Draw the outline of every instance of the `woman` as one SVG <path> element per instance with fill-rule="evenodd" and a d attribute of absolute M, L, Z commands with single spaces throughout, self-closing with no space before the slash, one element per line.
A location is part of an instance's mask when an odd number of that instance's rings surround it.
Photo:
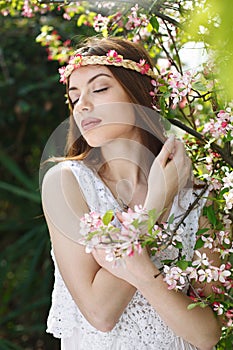
<path fill-rule="evenodd" d="M 182 143 L 170 137 L 166 140 L 161 122 L 152 107 L 151 80 L 154 75 L 150 59 L 143 48 L 124 39 L 90 39 L 73 57 L 67 67 L 60 69 L 61 81 L 67 83 L 67 91 L 71 112 L 69 133 L 67 143 L 67 157 L 47 172 L 42 184 L 42 199 L 44 211 L 52 242 L 52 253 L 55 265 L 55 282 L 52 304 L 48 321 L 48 332 L 61 339 L 62 350 L 91 349 L 117 349 L 129 350 L 133 349 L 156 350 L 192 349 L 209 350 L 218 342 L 220 335 L 220 325 L 211 308 L 203 308 L 197 307 L 192 310 L 186 308 L 191 302 L 186 290 L 180 291 L 169 290 L 159 271 L 162 259 L 175 258 L 177 253 L 176 249 L 170 247 L 162 254 L 152 259 L 145 248 L 142 253 L 125 259 L 125 268 L 121 267 L 113 268 L 111 263 L 106 261 L 104 251 L 99 249 L 87 254 L 84 246 L 78 243 L 79 239 L 80 219 L 86 213 L 93 210 L 103 213 L 112 208 L 116 213 L 140 203 L 146 209 L 156 208 L 159 222 L 166 221 L 172 212 L 178 218 L 187 208 L 194 196 L 192 189 L 185 188 L 190 172 L 190 162 L 185 153 Z M 199 226 L 206 225 L 205 219 L 199 215 L 205 200 L 185 220 L 183 240 L 184 252 L 190 260 L 194 256 L 195 234 Z M 113 222 L 118 225 L 122 218 L 118 213 Z M 212 290 L 210 285 L 202 290 L 207 295 Z"/>

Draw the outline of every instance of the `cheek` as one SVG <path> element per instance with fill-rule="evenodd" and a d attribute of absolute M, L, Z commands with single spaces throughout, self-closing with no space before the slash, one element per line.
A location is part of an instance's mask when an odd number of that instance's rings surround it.
<path fill-rule="evenodd" d="M 81 120 L 80 117 L 77 112 L 76 113 L 74 108 L 73 113 L 73 118 L 76 125 L 80 131 L 81 133 L 81 123 L 80 125 Z"/>
<path fill-rule="evenodd" d="M 104 113 L 106 122 L 107 124 L 107 122 L 115 124 L 122 124 L 122 127 L 127 127 L 127 125 L 135 125 L 135 121 L 136 121 L 134 110 L 131 103 L 125 103 L 119 102 L 121 103 L 114 103 L 110 105 L 105 109 L 105 113 Z"/>

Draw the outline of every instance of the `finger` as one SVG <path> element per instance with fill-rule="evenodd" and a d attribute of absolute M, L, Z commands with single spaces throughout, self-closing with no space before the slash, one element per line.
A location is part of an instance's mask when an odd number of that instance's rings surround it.
<path fill-rule="evenodd" d="M 160 165 L 165 166 L 168 160 L 172 158 L 175 152 L 175 136 L 171 134 L 164 144 L 160 152 L 157 157 L 157 160 L 162 164 Z"/>
<path fill-rule="evenodd" d="M 188 164 L 189 158 L 186 153 L 185 147 L 184 146 L 182 142 L 178 140 L 175 140 L 175 152 L 173 158 L 173 159 L 177 165 L 182 167 Z"/>
<path fill-rule="evenodd" d="M 182 142 L 177 140 L 175 141 L 176 145 L 176 151 L 173 160 L 169 165 L 175 165 L 178 176 L 178 180 L 179 188 L 180 189 L 184 187 L 192 187 L 192 165 L 191 160 L 188 156 L 186 152 L 185 148 Z"/>

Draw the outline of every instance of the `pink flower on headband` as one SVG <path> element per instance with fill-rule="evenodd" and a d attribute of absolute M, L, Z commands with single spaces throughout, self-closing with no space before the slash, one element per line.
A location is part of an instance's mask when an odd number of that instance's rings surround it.
<path fill-rule="evenodd" d="M 137 65 L 140 69 L 140 73 L 143 74 L 147 74 L 150 68 L 150 65 L 147 63 L 146 63 L 145 59 L 140 59 L 140 61 L 141 62 L 137 63 Z"/>
<path fill-rule="evenodd" d="M 81 66 L 82 62 L 82 57 L 80 54 L 76 54 L 70 58 L 67 66 L 64 66 L 58 69 L 60 76 L 60 83 L 61 81 L 64 85 L 67 81 L 67 78 L 70 76 L 73 71 Z"/>
<path fill-rule="evenodd" d="M 66 67 L 67 66 L 64 66 L 58 69 L 60 75 L 60 79 L 59 81 L 64 84 L 65 84 L 67 79 L 65 75 Z"/>
<path fill-rule="evenodd" d="M 71 57 L 68 63 L 68 65 L 74 65 L 74 69 L 79 68 L 81 66 L 82 62 L 82 55 L 80 54 L 75 54 L 75 55 Z"/>
<path fill-rule="evenodd" d="M 117 62 L 121 62 L 123 60 L 123 56 L 122 55 L 118 55 L 118 53 L 114 50 L 109 50 L 107 54 L 106 55 L 108 59 L 106 60 L 110 63 Z"/>

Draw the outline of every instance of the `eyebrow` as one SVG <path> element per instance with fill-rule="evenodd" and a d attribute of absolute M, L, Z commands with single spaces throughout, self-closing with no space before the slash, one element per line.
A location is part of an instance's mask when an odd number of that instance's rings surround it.
<path fill-rule="evenodd" d="M 111 76 L 105 73 L 100 73 L 96 75 L 89 79 L 87 83 L 88 84 L 92 83 L 95 79 L 101 76 L 106 76 L 112 78 Z M 70 87 L 68 90 L 70 91 L 79 89 L 76 87 Z"/>

